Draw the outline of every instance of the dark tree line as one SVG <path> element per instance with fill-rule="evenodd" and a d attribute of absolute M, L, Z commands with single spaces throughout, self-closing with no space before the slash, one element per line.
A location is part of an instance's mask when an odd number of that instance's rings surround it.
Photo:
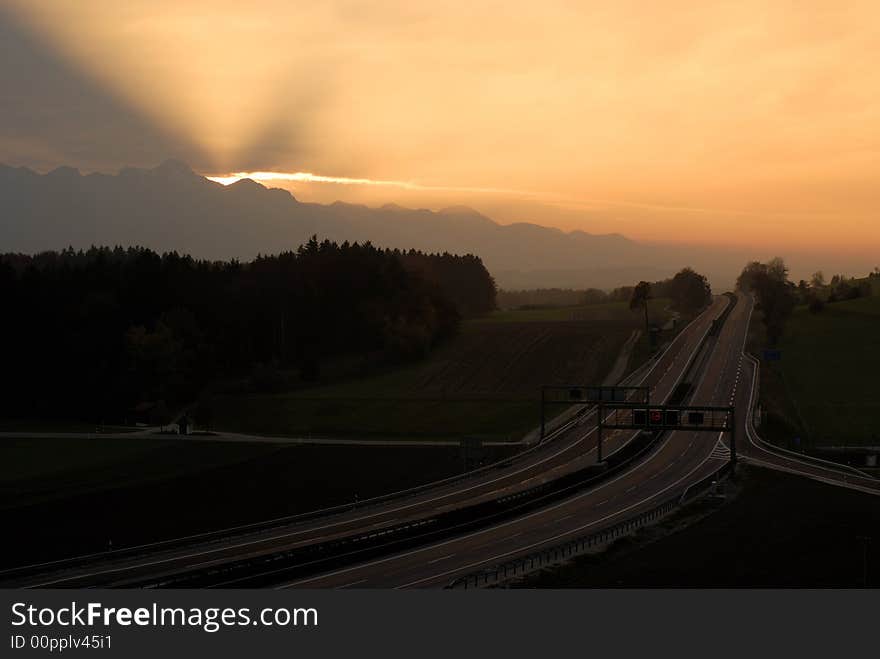
<path fill-rule="evenodd" d="M 494 309 L 494 283 L 478 258 L 381 250 L 369 244 L 339 244 L 313 239 L 297 250 L 258 258 L 249 263 L 203 261 L 172 253 L 160 255 L 144 248 L 103 248 L 0 257 L 0 295 L 5 313 L 0 329 L 4 374 L 0 395 L 0 414 L 6 417 L 73 417 L 91 420 L 119 420 L 139 402 L 162 401 L 170 409 L 194 399 L 209 380 L 224 377 L 260 376 L 281 369 L 297 370 L 304 381 L 318 379 L 324 362 L 349 355 L 369 355 L 388 363 L 417 359 L 457 331 L 461 316 Z"/>
<path fill-rule="evenodd" d="M 799 304 L 807 304 L 812 311 L 819 312 L 824 308 L 824 304 L 857 299 L 863 297 L 870 297 L 873 293 L 872 279 L 880 277 L 876 271 L 869 274 L 867 278 L 859 279 L 836 274 L 831 279 L 829 283 L 825 284 L 823 272 L 819 271 L 814 273 L 809 283 L 804 280 L 800 280 L 797 286 L 798 300 Z"/>
<path fill-rule="evenodd" d="M 755 293 L 757 307 L 761 312 L 769 345 L 775 346 L 782 337 L 788 319 L 793 312 L 797 302 L 796 286 L 788 280 L 788 269 L 783 259 L 777 257 L 766 263 L 754 261 L 746 265 L 737 280 L 737 288 L 742 291 Z"/>
<path fill-rule="evenodd" d="M 787 321 L 798 305 L 805 305 L 812 314 L 822 313 L 826 305 L 874 295 L 872 280 L 880 278 L 880 267 L 876 269 L 865 278 L 857 279 L 835 274 L 827 284 L 821 271 L 814 272 L 809 282 L 802 279 L 796 285 L 789 280 L 789 270 L 782 258 L 777 257 L 765 263 L 754 261 L 746 265 L 737 281 L 737 289 L 755 294 L 758 309 L 761 311 L 769 345 L 774 345 L 782 338 Z"/>
<path fill-rule="evenodd" d="M 706 277 L 696 272 L 691 267 L 686 267 L 670 278 L 653 282 L 641 282 L 635 286 L 622 286 L 609 291 L 594 288 L 580 289 L 564 289 L 556 288 L 512 291 L 502 290 L 498 292 L 498 303 L 501 308 L 518 308 L 522 309 L 548 307 L 574 306 L 598 304 L 609 302 L 632 302 L 639 286 L 644 285 L 648 287 L 639 291 L 635 308 L 641 308 L 640 298 L 646 291 L 650 298 L 668 298 L 672 300 L 672 306 L 677 310 L 688 314 L 701 309 L 711 301 L 711 288 Z"/>
<path fill-rule="evenodd" d="M 632 287 L 621 287 L 613 290 L 609 295 L 610 299 L 629 302 L 632 309 L 636 309 L 644 307 L 647 300 L 653 298 L 669 298 L 672 302 L 672 308 L 683 313 L 692 313 L 700 310 L 711 302 L 712 296 L 711 287 L 706 277 L 696 272 L 691 267 L 685 267 L 671 278 L 650 283 L 643 281 Z"/>
<path fill-rule="evenodd" d="M 414 250 L 403 252 L 394 250 L 394 254 L 398 257 L 407 269 L 418 273 L 426 279 L 436 283 L 455 305 L 461 314 L 466 317 L 483 314 L 496 309 L 497 288 L 494 280 L 487 271 L 480 258 L 473 255 L 427 254 Z"/>

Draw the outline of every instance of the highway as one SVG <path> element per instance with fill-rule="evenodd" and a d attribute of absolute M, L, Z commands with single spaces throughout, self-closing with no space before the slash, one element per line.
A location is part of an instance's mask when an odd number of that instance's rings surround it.
<path fill-rule="evenodd" d="M 359 534 L 381 534 L 394 527 L 427 524 L 452 511 L 465 511 L 549 483 L 596 463 L 595 412 L 589 412 L 562 427 L 551 440 L 502 465 L 373 502 L 303 518 L 280 519 L 255 527 L 231 529 L 207 538 L 197 537 L 55 564 L 46 564 L 0 575 L 6 587 L 60 587 L 174 585 L 189 575 L 211 574 L 194 585 L 320 588 L 434 588 L 446 586 L 459 578 L 605 528 L 644 512 L 714 475 L 730 458 L 730 438 L 714 432 L 678 431 L 667 433 L 651 451 L 602 481 L 544 505 L 523 508 L 522 513 L 398 549 L 393 544 L 360 560 L 356 556 L 337 566 L 324 570 L 320 561 L 303 575 L 303 565 L 280 561 L 275 568 L 268 559 L 290 552 L 323 546 Z M 736 405 L 736 449 L 741 460 L 872 493 L 880 493 L 880 482 L 856 470 L 791 454 L 766 445 L 752 428 L 751 414 L 757 394 L 757 365 L 743 350 L 754 305 L 752 298 L 741 294 L 716 336 L 709 329 L 730 301 L 720 296 L 655 359 L 633 374 L 626 383 L 651 386 L 653 403 L 665 401 L 688 374 L 694 405 Z M 605 456 L 624 446 L 636 436 L 631 431 L 605 432 Z M 259 567 L 235 572 L 226 567 L 253 559 Z"/>
<path fill-rule="evenodd" d="M 186 570 L 222 564 L 230 559 L 269 553 L 404 523 L 523 490 L 595 462 L 595 417 L 592 412 L 562 428 L 555 437 L 505 466 L 486 469 L 472 476 L 446 483 L 441 482 L 418 493 L 392 497 L 377 503 L 363 502 L 360 506 L 307 519 L 276 520 L 256 528 L 231 529 L 219 537 L 182 539 L 176 542 L 145 546 L 136 551 L 110 552 L 79 560 L 33 566 L 25 571 L 17 570 L 0 573 L 0 582 L 14 586 L 64 587 L 93 586 L 121 586 L 147 578 L 159 578 Z M 727 305 L 727 298 L 720 297 L 677 336 L 659 356 L 633 375 L 628 384 L 651 386 L 653 400 L 661 401 L 672 393 L 685 371 L 693 362 L 713 321 Z M 606 433 L 604 445 L 606 455 L 628 441 L 630 433 Z"/>
<path fill-rule="evenodd" d="M 335 588 L 359 587 L 379 588 L 444 587 L 460 576 L 499 564 L 514 557 L 526 555 L 613 524 L 650 508 L 669 495 L 679 492 L 711 475 L 729 458 L 730 440 L 720 435 L 680 431 L 669 434 L 659 449 L 631 470 L 594 488 L 526 516 L 440 543 L 324 574 L 285 583 L 282 587 Z M 736 421 L 739 455 L 749 462 L 802 475 L 833 484 L 880 495 L 880 481 L 838 465 L 809 463 L 795 455 L 787 455 L 764 445 L 751 428 L 750 412 L 756 396 L 755 363 L 743 352 L 753 307 L 753 299 L 741 295 L 721 333 L 697 385 L 692 404 L 733 405 L 742 412 Z"/>
<path fill-rule="evenodd" d="M 652 507 L 664 497 L 701 480 L 722 466 L 726 458 L 725 451 L 715 451 L 721 439 L 715 432 L 670 432 L 648 457 L 624 473 L 572 497 L 524 516 L 453 539 L 324 574 L 288 582 L 284 587 L 335 588 L 355 587 L 379 588 L 443 587 L 462 575 L 553 545 L 614 523 Z M 733 309 L 696 381 L 692 404 L 727 405 L 735 396 L 741 376 L 742 337 L 746 328 L 750 305 L 737 304 Z"/>

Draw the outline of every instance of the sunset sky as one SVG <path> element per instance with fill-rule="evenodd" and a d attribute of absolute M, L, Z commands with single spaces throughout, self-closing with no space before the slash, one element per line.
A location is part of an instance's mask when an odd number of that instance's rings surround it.
<path fill-rule="evenodd" d="M 258 171 L 301 175 L 275 182 L 307 200 L 342 200 L 435 207 L 466 203 L 502 221 L 522 220 L 601 233 L 618 231 L 636 239 L 835 248 L 840 253 L 876 253 L 880 237 L 880 3 L 870 1 L 636 0 L 517 3 L 460 1 L 181 2 L 157 0 L 0 0 L 4 56 L 2 83 L 16 97 L 0 107 L 0 162 L 46 170 L 65 163 L 85 170 L 114 171 L 126 165 L 150 166 L 171 155 L 211 177 Z"/>

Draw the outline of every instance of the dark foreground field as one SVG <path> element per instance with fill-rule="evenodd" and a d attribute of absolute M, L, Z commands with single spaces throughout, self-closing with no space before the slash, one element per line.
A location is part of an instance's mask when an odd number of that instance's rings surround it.
<path fill-rule="evenodd" d="M 576 559 L 573 563 L 531 578 L 518 586 L 555 588 L 574 587 L 863 587 L 867 537 L 867 586 L 880 588 L 880 498 L 777 472 L 749 467 L 740 470 L 736 487 L 740 492 L 732 499 L 721 505 L 706 500 L 696 503 L 678 515 L 636 537 L 621 540 L 604 554 Z"/>
<path fill-rule="evenodd" d="M 0 545 L 0 568 L 108 549 L 110 540 L 118 548 L 302 512 L 371 497 L 459 473 L 464 468 L 458 448 L 442 447 L 324 446 L 136 439 L 3 440 L 0 467 L 0 511 L 4 540 Z M 484 460 L 501 459 L 506 450 L 486 448 Z"/>

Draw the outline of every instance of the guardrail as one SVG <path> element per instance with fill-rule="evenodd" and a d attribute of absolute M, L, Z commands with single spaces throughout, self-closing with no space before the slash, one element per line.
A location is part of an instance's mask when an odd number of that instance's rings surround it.
<path fill-rule="evenodd" d="M 546 440 L 511 457 L 462 474 L 361 501 L 229 528 L 151 543 L 12 568 L 0 571 L 0 576 L 6 579 L 25 577 L 32 574 L 75 567 L 99 558 L 104 560 L 126 558 L 146 553 L 170 549 L 195 543 L 208 543 L 219 542 L 234 534 L 244 535 L 266 531 L 282 526 L 323 517 L 327 517 L 373 506 L 392 500 L 413 497 L 428 490 L 452 484 L 497 469 L 504 468 L 540 449 L 546 444 Z M 577 415 L 552 432 L 547 438 L 558 436 L 581 421 L 583 415 L 592 410 L 585 408 L 582 414 Z M 411 523 L 406 523 L 398 527 L 384 529 L 380 535 L 394 535 L 401 530 L 410 531 L 422 525 Z M 627 382 L 649 366 L 665 352 L 632 371 L 622 382 Z M 701 339 L 685 370 L 689 371 L 693 363 L 693 359 L 704 346 L 708 336 L 708 331 Z M 728 304 L 718 319 L 725 318 L 732 304 Z M 528 490 L 529 494 L 537 494 L 545 489 L 541 487 Z M 342 540 L 342 545 L 353 539 L 349 537 Z M 373 539 L 380 534 L 374 533 L 368 539 Z M 628 452 L 622 448 L 617 450 L 624 454 Z M 636 454 L 642 454 L 643 450 L 637 450 Z"/>
<path fill-rule="evenodd" d="M 656 507 L 595 533 L 577 538 L 544 550 L 457 578 L 447 588 L 465 588 L 499 584 L 507 580 L 587 552 L 656 521 L 700 494 L 726 474 L 730 468 L 730 463 L 725 463 L 722 467 L 687 487 L 682 494 L 671 497 Z M 730 301 L 718 317 L 714 319 L 685 369 L 680 380 L 684 378 L 692 366 L 695 358 L 708 341 L 710 336 L 716 336 L 739 300 L 735 294 L 726 294 Z"/>
<path fill-rule="evenodd" d="M 730 463 L 724 465 L 688 488 L 683 495 L 671 497 L 654 507 L 616 524 L 596 532 L 578 537 L 532 553 L 459 577 L 449 584 L 446 588 L 455 589 L 477 588 L 498 585 L 515 578 L 521 577 L 546 567 L 557 565 L 574 557 L 592 552 L 606 546 L 622 536 L 629 535 L 640 529 L 656 522 L 706 491 L 725 476 L 730 469 Z"/>
<path fill-rule="evenodd" d="M 358 501 L 292 515 L 171 539 L 66 558 L 35 564 L 26 565 L 0 570 L 0 578 L 12 579 L 46 571 L 73 568 L 97 559 L 107 560 L 128 558 L 149 552 L 168 550 L 196 543 L 210 543 L 223 541 L 233 535 L 245 535 L 268 531 L 280 527 L 321 518 L 328 518 L 345 513 L 377 506 L 390 501 L 409 499 L 430 490 L 442 487 L 510 466 L 546 446 L 549 440 L 563 433 L 582 420 L 582 414 L 571 419 L 548 435 L 543 442 L 534 445 L 514 455 L 482 467 L 436 481 Z"/>
<path fill-rule="evenodd" d="M 649 452 L 659 441 L 661 434 L 637 433 L 634 437 L 608 456 L 605 469 L 595 465 L 582 468 L 536 486 L 506 496 L 441 513 L 429 519 L 429 528 L 423 530 L 420 524 L 405 523 L 374 530 L 370 533 L 344 537 L 327 542 L 279 552 L 273 552 L 213 567 L 183 572 L 158 582 L 150 580 L 135 585 L 190 587 L 202 587 L 216 584 L 255 587 L 265 585 L 282 575 L 288 578 L 301 576 L 317 570 L 334 569 L 353 562 L 426 544 L 489 525 L 564 498 L 598 483 L 623 470 Z M 678 379 L 678 383 L 688 376 L 711 334 L 707 329 Z M 737 300 L 733 297 L 712 325 L 724 322 Z"/>
<path fill-rule="evenodd" d="M 219 542 L 233 535 L 253 534 L 292 524 L 304 522 L 323 517 L 327 518 L 353 511 L 377 506 L 390 501 L 411 498 L 430 490 L 442 487 L 508 467 L 545 447 L 549 441 L 563 434 L 580 422 L 594 407 L 585 409 L 550 432 L 544 440 L 512 456 L 461 474 L 363 500 L 291 515 L 176 538 L 76 556 L 0 570 L 0 577 L 7 579 L 19 578 L 49 570 L 58 570 L 76 567 L 97 559 L 108 560 L 127 558 L 146 553 L 172 549 L 196 543 L 208 543 Z M 624 378 L 620 383 L 625 383 L 638 375 L 665 353 L 661 353 L 651 360 L 647 361 Z"/>
<path fill-rule="evenodd" d="M 590 465 L 522 491 L 440 513 L 428 518 L 396 524 L 292 549 L 265 553 L 211 567 L 183 571 L 158 580 L 151 578 L 145 580 L 126 582 L 125 586 L 156 587 L 206 587 L 211 586 L 260 587 L 273 584 L 281 577 L 288 579 L 339 568 L 354 563 L 429 544 L 505 521 L 565 498 L 599 483 L 620 472 L 651 450 L 660 438 L 649 433 L 629 442 L 610 455 L 605 465 Z"/>

